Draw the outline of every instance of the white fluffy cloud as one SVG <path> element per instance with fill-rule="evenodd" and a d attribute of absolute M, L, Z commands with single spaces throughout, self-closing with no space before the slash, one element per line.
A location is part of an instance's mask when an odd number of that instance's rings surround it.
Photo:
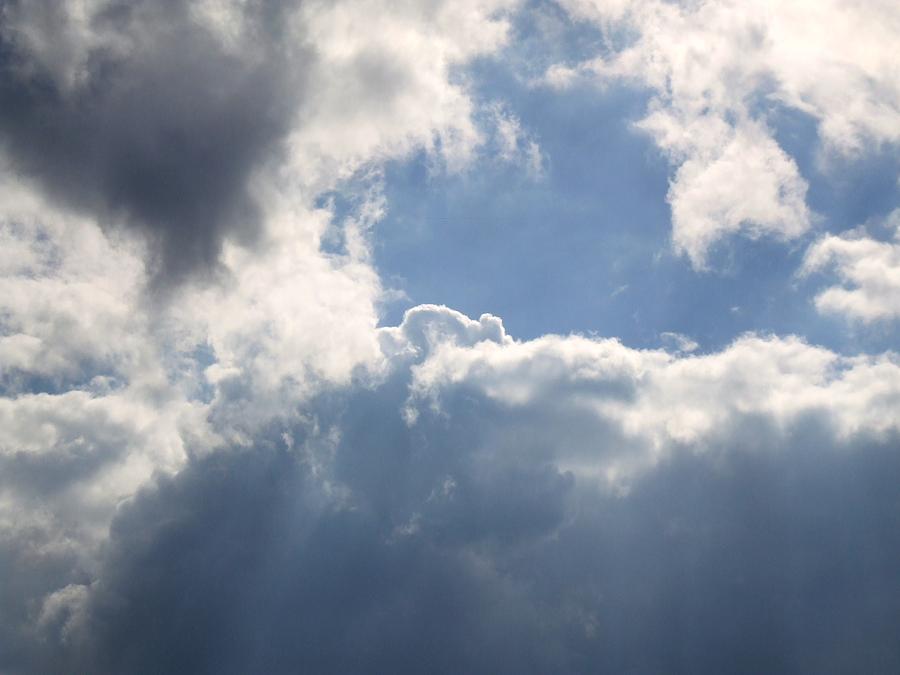
<path fill-rule="evenodd" d="M 0 361 L 7 387 L 14 386 L 16 376 L 39 376 L 70 383 L 124 369 L 134 377 L 151 359 L 141 335 L 147 331 L 147 315 L 143 312 L 133 312 L 145 278 L 140 246 L 127 240 L 115 241 L 106 237 L 92 221 L 52 208 L 25 184 L 5 180 L 0 186 L 0 195 L 3 205 L 0 215 L 0 307 L 2 312 L 4 333 L 0 340 Z"/>
<path fill-rule="evenodd" d="M 833 271 L 841 283 L 829 287 L 816 295 L 815 304 L 819 312 L 842 315 L 867 323 L 900 318 L 900 211 L 895 211 L 887 220 L 887 226 L 894 230 L 893 241 L 881 241 L 868 237 L 862 230 L 855 230 L 839 235 L 827 235 L 816 242 L 808 249 L 801 272 L 803 276 L 816 272 Z"/>
<path fill-rule="evenodd" d="M 296 17 L 319 59 L 309 81 L 315 94 L 300 112 L 300 122 L 290 140 L 300 177 L 316 176 L 323 170 L 345 176 L 362 163 L 401 156 L 417 148 L 439 150 L 450 169 L 459 168 L 466 163 L 481 140 L 481 132 L 473 121 L 474 106 L 462 83 L 453 79 L 453 69 L 476 57 L 494 52 L 506 43 L 509 26 L 503 12 L 516 6 L 515 0 L 492 0 L 488 2 L 404 2 L 392 4 L 389 11 L 379 0 L 349 0 L 345 2 L 304 2 Z"/>
<path fill-rule="evenodd" d="M 766 235 L 784 239 L 796 238 L 810 228 L 811 216 L 805 202 L 806 184 L 795 163 L 778 145 L 766 117 L 766 107 L 787 106 L 815 118 L 825 151 L 848 155 L 863 153 L 870 147 L 900 142 L 900 71 L 892 55 L 900 28 L 900 15 L 895 2 L 852 3 L 845 0 L 743 3 L 726 0 L 669 3 L 658 0 L 626 0 L 620 1 L 564 0 L 560 3 L 576 19 L 592 22 L 603 30 L 606 44 L 602 56 L 573 66 L 560 64 L 547 71 L 546 82 L 565 87 L 580 77 L 627 80 L 650 89 L 654 95 L 647 117 L 637 126 L 649 132 L 678 168 L 669 193 L 673 222 L 673 245 L 698 267 L 704 267 L 711 245 L 736 231 L 753 238 Z"/>
<path fill-rule="evenodd" d="M 636 470 L 645 470 L 676 450 L 685 447 L 698 451 L 754 443 L 745 433 L 755 423 L 782 435 L 812 419 L 820 419 L 835 444 L 859 437 L 877 438 L 900 431 L 900 359 L 895 355 L 845 357 L 795 337 L 743 336 L 721 352 L 693 356 L 630 348 L 613 339 L 548 336 L 525 342 L 513 341 L 497 327 L 492 336 L 470 331 L 484 325 L 486 318 L 475 323 L 446 309 L 429 307 L 412 310 L 402 330 L 410 333 L 410 344 L 422 344 L 418 325 L 426 315 L 439 327 L 451 321 L 458 329 L 440 333 L 467 336 L 428 342 L 427 358 L 414 366 L 406 417 L 415 424 L 423 411 L 450 415 L 462 399 L 474 397 L 497 403 L 503 410 L 514 411 L 523 429 L 504 429 L 492 442 L 520 444 L 523 438 L 544 447 L 552 460 L 572 471 L 614 480 L 629 479 Z"/>

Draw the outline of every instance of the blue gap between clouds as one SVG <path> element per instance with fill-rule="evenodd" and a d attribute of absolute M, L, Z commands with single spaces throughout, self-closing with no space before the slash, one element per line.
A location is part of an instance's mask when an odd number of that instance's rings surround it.
<path fill-rule="evenodd" d="M 601 90 L 587 86 L 561 92 L 523 84 L 524 65 L 539 39 L 533 25 L 525 25 L 517 52 L 479 61 L 464 74 L 481 102 L 501 101 L 539 143 L 547 159 L 544 177 L 535 181 L 522 167 L 503 163 L 487 148 L 471 168 L 456 176 L 437 171 L 425 154 L 387 165 L 384 175 L 388 212 L 375 231 L 375 262 L 387 286 L 404 290 L 409 299 L 388 304 L 381 323 L 396 325 L 407 307 L 422 303 L 445 304 L 474 317 L 488 311 L 501 317 L 511 335 L 524 340 L 548 333 L 580 333 L 614 336 L 634 347 L 659 347 L 661 332 L 676 331 L 696 339 L 704 350 L 718 350 L 746 331 L 804 335 L 809 341 L 848 353 L 897 346 L 889 328 L 853 329 L 841 320 L 817 315 L 811 301 L 819 285 L 794 277 L 807 246 L 817 233 L 788 244 L 765 239 L 754 242 L 735 236 L 713 250 L 712 272 L 698 273 L 670 251 L 670 213 L 665 197 L 672 169 L 648 137 L 631 129 L 630 123 L 642 117 L 649 95 L 614 85 Z M 817 134 L 813 120 L 789 110 L 768 111 L 779 142 L 793 156 L 810 185 L 808 203 L 822 217 L 819 228 L 836 232 L 890 211 L 899 201 L 896 180 L 900 161 L 889 153 L 845 164 L 823 175 L 816 167 Z M 545 62 L 579 60 L 576 51 L 596 49 L 596 35 L 578 25 L 575 36 Z M 352 210 L 353 199 L 334 192 L 338 216 Z M 541 21 L 554 20 L 553 13 L 543 13 Z"/>

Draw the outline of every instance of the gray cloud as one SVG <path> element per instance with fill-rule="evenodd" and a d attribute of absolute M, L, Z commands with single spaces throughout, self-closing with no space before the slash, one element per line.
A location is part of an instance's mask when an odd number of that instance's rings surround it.
<path fill-rule="evenodd" d="M 76 16 L 74 8 L 64 3 L 8 1 L 0 12 L 0 141 L 14 169 L 37 181 L 60 203 L 92 213 L 107 223 L 127 223 L 147 234 L 158 255 L 157 278 L 180 277 L 214 265 L 225 235 L 251 242 L 259 227 L 259 208 L 247 185 L 252 172 L 269 157 L 289 125 L 301 93 L 305 70 L 303 61 L 296 58 L 298 35 L 287 36 L 281 14 L 293 3 L 257 1 L 242 5 L 234 27 L 246 42 L 237 49 L 192 12 L 197 6 L 188 2 L 115 2 L 87 6 L 87 16 Z"/>
<path fill-rule="evenodd" d="M 572 413 L 569 439 L 537 435 L 526 414 L 511 414 L 473 387 L 462 386 L 442 397 L 442 410 L 424 411 L 412 426 L 402 416 L 412 372 L 401 367 L 381 386 L 322 397 L 309 409 L 317 424 L 294 427 L 286 444 L 276 428 L 257 436 L 254 446 L 193 459 L 177 476 L 158 479 L 121 510 L 93 584 L 45 627 L 45 649 L 18 670 L 34 673 L 73 663 L 90 672 L 457 672 L 816 673 L 894 672 L 900 664 L 895 635 L 900 628 L 896 483 L 900 477 L 900 438 L 838 440 L 817 415 L 802 416 L 785 428 L 763 416 L 742 417 L 701 451 L 685 446 L 634 478 L 625 493 L 559 466 L 571 440 L 599 457 L 618 454 L 623 440 Z"/>
<path fill-rule="evenodd" d="M 258 448 L 251 452 L 225 453 L 194 464 L 174 480 L 164 482 L 141 497 L 116 521 L 103 576 L 91 595 L 83 628 L 88 641 L 75 645 L 75 653 L 92 672 L 412 672 L 426 668 L 442 672 L 513 669 L 526 672 L 544 671 L 556 665 L 540 640 L 540 620 L 519 589 L 463 549 L 443 547 L 415 538 L 395 539 L 385 515 L 363 503 L 352 509 L 337 507 L 326 499 L 296 456 L 275 449 Z"/>
<path fill-rule="evenodd" d="M 225 238 L 253 242 L 263 209 L 251 185 L 257 171 L 279 161 L 280 142 L 290 130 L 295 153 L 280 167 L 290 174 L 321 171 L 316 186 L 367 164 L 459 138 L 446 162 L 459 164 L 479 141 L 466 91 L 451 83 L 451 68 L 502 44 L 506 2 L 379 4 L 304 4 L 318 51 L 307 49 L 283 2 L 0 1 L 0 139 L 5 161 L 40 186 L 55 209 L 25 195 L 5 219 L 5 270 L 16 280 L 5 286 L 0 458 L 0 667 L 3 673 L 316 672 L 891 673 L 900 671 L 900 609 L 898 516 L 900 363 L 894 354 L 846 357 L 795 338 L 745 336 L 720 352 L 690 357 L 575 336 L 516 342 L 490 314 L 474 321 L 440 306 L 415 307 L 398 328 L 375 329 L 379 284 L 362 241 L 348 256 L 325 255 L 317 245 L 331 215 L 304 208 L 274 208 L 270 246 L 222 262 L 233 277 L 219 288 L 181 287 L 167 326 L 140 312 L 141 251 L 118 246 L 75 217 L 55 229 L 25 224 L 30 210 L 54 222 L 80 210 L 112 230 L 121 223 L 146 235 L 154 247 L 158 284 L 215 268 Z M 360 232 L 381 217 L 360 215 Z"/>

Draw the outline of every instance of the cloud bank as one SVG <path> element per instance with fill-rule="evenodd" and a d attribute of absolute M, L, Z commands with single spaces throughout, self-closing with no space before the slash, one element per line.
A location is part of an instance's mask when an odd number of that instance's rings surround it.
<path fill-rule="evenodd" d="M 380 382 L 310 402 L 306 420 L 258 434 L 251 446 L 227 448 L 190 461 L 180 473 L 152 481 L 118 513 L 95 575 L 46 595 L 38 614 L 38 630 L 63 644 L 60 652 L 40 650 L 37 662 L 51 668 L 55 657 L 97 672 L 312 670 L 320 672 L 413 671 L 425 663 L 440 671 L 666 671 L 674 667 L 692 671 L 846 672 L 856 666 L 887 673 L 900 659 L 892 636 L 900 622 L 893 562 L 900 548 L 895 526 L 900 361 L 894 356 L 849 360 L 794 339 L 745 337 L 719 353 L 694 357 L 630 349 L 614 341 L 570 337 L 516 342 L 492 316 L 476 322 L 445 308 L 425 306 L 410 311 L 401 326 L 380 332 L 391 370 Z M 16 570 L 33 584 L 33 568 Z"/>
<path fill-rule="evenodd" d="M 0 671 L 5 673 L 490 672 L 890 673 L 900 670 L 897 499 L 900 464 L 900 356 L 895 352 L 849 353 L 793 335 L 743 333 L 718 350 L 667 330 L 668 349 L 639 349 L 600 335 L 549 335 L 519 341 L 490 313 L 475 319 L 441 305 L 417 305 L 396 325 L 383 325 L 384 307 L 395 297 L 374 261 L 378 227 L 384 222 L 386 167 L 419 157 L 434 177 L 476 170 L 480 157 L 519 164 L 537 182 L 553 167 L 513 103 L 475 93 L 473 65 L 504 57 L 523 7 L 513 2 L 268 2 L 263 0 L 10 2 L 0 2 L 0 565 Z M 846 155 L 895 141 L 896 90 L 886 58 L 895 12 L 888 4 L 855 8 L 834 3 L 744 8 L 721 3 L 642 3 L 564 3 L 569 12 L 606 30 L 610 53 L 547 73 L 557 84 L 585 75 L 636 79 L 656 97 L 642 125 L 679 166 L 670 189 L 675 245 L 701 268 L 713 243 L 734 232 L 794 239 L 811 227 L 805 182 L 752 99 L 763 95 L 815 117 L 825 149 Z M 817 309 L 867 321 L 896 318 L 896 246 L 872 233 L 825 234 L 810 247 L 800 273 L 833 272 L 841 283 L 815 297 Z M 808 22 L 864 33 L 871 49 L 843 46 L 821 71 L 823 43 Z M 852 105 L 837 105 L 830 91 L 845 84 Z"/>

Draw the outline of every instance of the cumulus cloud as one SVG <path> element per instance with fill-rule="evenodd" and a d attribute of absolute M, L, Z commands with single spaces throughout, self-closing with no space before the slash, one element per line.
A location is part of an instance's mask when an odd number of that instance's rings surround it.
<path fill-rule="evenodd" d="M 323 383 L 348 383 L 356 367 L 379 357 L 374 329 L 382 287 L 369 259 L 368 230 L 384 210 L 377 183 L 356 212 L 335 222 L 333 210 L 316 206 L 315 196 L 364 167 L 423 147 L 450 165 L 462 163 L 480 141 L 467 89 L 450 79 L 453 66 L 499 47 L 506 38 L 505 3 L 406 5 L 386 14 L 378 2 L 317 3 L 213 2 L 164 4 L 100 0 L 80 3 L 5 3 L 2 8 L 2 82 L 5 104 L 0 125 L 4 163 L 0 222 L 2 282 L 0 353 L 5 394 L 88 392 L 94 396 L 137 389 L 157 403 L 172 397 L 210 409 L 211 426 L 235 439 L 246 427 L 285 411 Z M 170 299 L 156 297 L 153 285 L 174 279 L 182 281 Z M 341 251 L 322 252 L 323 236 L 339 228 Z M 215 274 L 198 281 L 190 275 L 199 270 Z"/>
<path fill-rule="evenodd" d="M 390 365 L 380 382 L 309 402 L 288 443 L 273 430 L 256 436 L 254 445 L 195 458 L 176 476 L 159 478 L 119 513 L 99 567 L 91 580 L 73 581 L 42 603 L 40 627 L 63 646 L 39 654 L 45 665 L 57 659 L 97 672 L 308 670 L 323 672 L 416 671 L 425 663 L 437 671 L 581 672 L 664 671 L 676 665 L 692 672 L 714 673 L 738 664 L 737 672 L 845 672 L 855 666 L 888 673 L 900 660 L 893 635 L 900 621 L 893 561 L 900 548 L 893 523 L 898 456 L 897 357 L 845 358 L 795 339 L 744 337 L 719 353 L 695 357 L 629 349 L 615 341 L 572 337 L 516 342 L 489 315 L 475 321 L 439 306 L 411 310 L 402 326 L 381 331 Z M 420 411 L 413 420 L 403 411 L 412 405 Z"/>
<path fill-rule="evenodd" d="M 818 293 L 814 301 L 817 308 L 822 313 L 837 314 L 866 323 L 882 320 L 890 320 L 900 317 L 900 211 L 896 211 L 886 220 L 886 226 L 894 230 L 893 241 L 880 241 L 867 236 L 864 231 L 855 230 L 839 235 L 828 235 L 818 240 L 808 249 L 800 273 L 804 276 L 817 272 L 832 270 L 841 282 Z"/>
<path fill-rule="evenodd" d="M 735 232 L 754 238 L 765 236 L 794 239 L 809 229 L 812 217 L 805 201 L 807 185 L 793 160 L 777 145 L 766 111 L 783 105 L 815 118 L 825 152 L 854 157 L 874 147 L 900 142 L 900 91 L 897 65 L 890 55 L 900 27 L 900 14 L 893 3 L 807 2 L 762 2 L 749 5 L 727 1 L 673 3 L 656 0 L 627 0 L 620 2 L 596 2 L 592 0 L 564 0 L 560 3 L 574 19 L 595 24 L 604 34 L 604 48 L 598 57 L 574 65 L 558 64 L 548 69 L 544 81 L 553 86 L 570 86 L 579 79 L 632 82 L 653 92 L 648 114 L 636 127 L 647 131 L 678 168 L 670 188 L 674 249 L 687 255 L 695 267 L 704 267 L 712 245 Z"/>
<path fill-rule="evenodd" d="M 41 552 L 39 568 L 75 561 L 56 582 L 86 574 L 118 505 L 158 472 L 175 472 L 185 464 L 189 444 L 196 453 L 208 447 L 214 435 L 204 422 L 203 404 L 191 397 L 189 390 L 172 384 L 173 365 L 154 329 L 154 312 L 142 299 L 147 277 L 142 243 L 126 238 L 109 238 L 92 220 L 56 209 L 23 182 L 5 181 L 2 188 L 0 283 L 0 368 L 2 432 L 0 436 L 0 500 L 3 504 L 4 541 L 15 547 L 37 545 Z"/>
<path fill-rule="evenodd" d="M 414 411 L 429 410 L 440 415 L 448 396 L 477 396 L 519 416 L 527 429 L 524 435 L 546 445 L 554 460 L 576 471 L 582 462 L 587 473 L 614 481 L 652 465 L 668 452 L 685 445 L 699 450 L 723 442 L 757 417 L 781 431 L 818 417 L 836 439 L 848 439 L 860 434 L 884 437 L 897 432 L 897 396 L 900 391 L 900 362 L 892 352 L 878 356 L 844 357 L 796 338 L 746 335 L 721 352 L 695 356 L 679 356 L 663 351 L 630 349 L 614 339 L 548 336 L 527 342 L 485 339 L 473 344 L 442 342 L 413 371 L 408 404 Z M 616 450 L 604 458 L 588 451 L 602 435 L 609 435 Z M 579 417 L 587 427 L 573 424 Z M 569 455 L 555 455 L 563 447 Z"/>
<path fill-rule="evenodd" d="M 3 566 L 10 578 L 0 629 L 0 670 L 40 670 L 41 640 L 69 640 L 115 513 L 154 477 L 171 476 L 219 447 L 252 447 L 261 429 L 299 424 L 305 414 L 297 405 L 330 388 L 347 387 L 366 368 L 376 374 L 382 358 L 375 329 L 382 289 L 369 255 L 369 229 L 384 211 L 377 181 L 353 213 L 340 215 L 315 203 L 318 194 L 366 167 L 422 149 L 453 170 L 463 164 L 482 140 L 467 89 L 451 79 L 453 68 L 505 41 L 507 3 L 409 3 L 388 13 L 378 2 L 316 3 L 221 2 L 159 3 L 101 0 L 75 3 L 3 3 L 0 7 L 0 151 L 3 163 L 0 218 L 0 415 L 5 423 L 0 444 Z M 339 230 L 340 246 L 323 251 L 323 237 Z"/>
<path fill-rule="evenodd" d="M 75 3 L 4 2 L 0 27 L 0 85 L 5 104 L 0 119 L 0 143 L 14 170 L 37 180 L 56 201 L 99 218 L 102 223 L 135 225 L 151 241 L 159 257 L 156 279 L 162 282 L 215 267 L 225 239 L 251 245 L 262 232 L 266 198 L 257 187 L 292 166 L 292 187 L 330 188 L 336 176 L 347 176 L 362 163 L 408 152 L 423 145 L 441 153 L 452 167 L 464 162 L 480 139 L 466 90 L 449 80 L 451 67 L 497 48 L 505 39 L 506 23 L 497 13 L 512 3 L 408 3 L 387 13 L 380 2 L 356 0 L 338 3 L 250 2 L 231 0 L 198 3 L 101 0 Z"/>
<path fill-rule="evenodd" d="M 332 189 L 335 177 L 345 177 L 365 163 L 401 156 L 423 147 L 438 154 L 449 171 L 460 170 L 471 158 L 484 136 L 474 120 L 475 104 L 454 69 L 480 56 L 493 54 L 508 42 L 509 12 L 519 4 L 514 0 L 443 2 L 402 2 L 387 10 L 380 0 L 348 0 L 344 2 L 312 2 L 303 4 L 299 13 L 322 64 L 310 76 L 316 95 L 309 100 L 287 142 L 292 155 L 290 164 L 302 181 L 319 189 Z"/>
<path fill-rule="evenodd" d="M 720 351 L 694 355 L 696 343 L 667 333 L 677 350 L 638 350 L 611 339 L 551 335 L 518 342 L 491 313 L 473 319 L 437 304 L 412 308 L 398 326 L 378 327 L 385 291 L 371 256 L 371 232 L 388 208 L 381 187 L 383 163 L 421 151 L 451 172 L 463 168 L 480 146 L 496 149 L 502 159 L 543 167 L 541 152 L 513 110 L 496 101 L 478 109 L 458 68 L 505 45 L 513 2 L 323 2 L 85 0 L 73 3 L 0 1 L 0 152 L 0 570 L 0 671 L 14 673 L 63 672 L 496 672 L 891 672 L 899 668 L 896 487 L 900 474 L 900 359 L 894 354 L 847 356 L 792 336 L 744 335 Z M 686 236 L 684 250 L 699 261 L 717 236 L 735 230 L 795 236 L 791 212 L 803 210 L 803 182 L 758 117 L 730 117 L 716 107 L 702 123 L 669 105 L 665 93 L 645 124 L 681 161 L 674 190 L 688 220 L 706 223 Z M 860 112 L 853 123 L 822 125 L 843 153 L 884 131 Z M 360 173 L 370 177 L 346 213 L 317 198 Z M 708 195 L 724 176 L 740 176 L 746 201 L 736 208 L 730 186 Z M 837 260 L 838 245 L 823 239 L 807 260 Z"/>

